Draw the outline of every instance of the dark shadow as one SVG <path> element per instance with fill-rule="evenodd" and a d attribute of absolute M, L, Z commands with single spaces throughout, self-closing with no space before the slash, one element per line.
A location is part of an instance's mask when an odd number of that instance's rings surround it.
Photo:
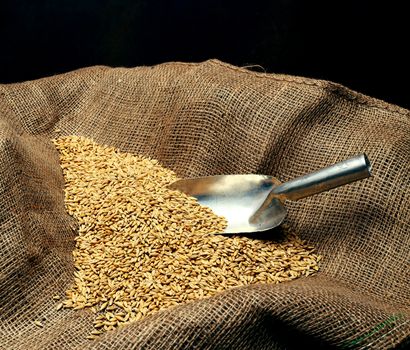
<path fill-rule="evenodd" d="M 269 241 L 280 243 L 286 240 L 287 236 L 286 232 L 281 225 L 272 229 L 264 231 L 259 232 L 247 233 L 241 233 L 234 235 L 236 236 L 245 237 L 258 240 Z M 231 234 L 223 234 L 223 236 L 230 237 L 234 236 Z"/>
<path fill-rule="evenodd" d="M 401 87 L 400 81 L 406 81 L 409 74 L 409 54 L 403 47 L 407 41 L 407 12 L 404 4 L 368 1 L 354 2 L 349 0 L 339 3 L 324 1 L 309 2 L 298 0 L 275 1 L 259 0 L 251 2 L 242 0 L 174 1 L 122 0 L 87 0 L 79 2 L 64 0 L 42 0 L 35 3 L 29 0 L 1 0 L 0 5 L 0 31 L 3 35 L 0 59 L 0 82 L 13 82 L 39 78 L 91 65 L 130 66 L 150 65 L 170 61 L 186 61 L 195 62 L 216 58 L 240 66 L 261 66 L 268 72 L 282 73 L 331 80 L 362 92 L 405 107 L 409 106 L 407 90 Z"/>
<path fill-rule="evenodd" d="M 339 348 L 314 336 L 310 335 L 283 322 L 279 320 L 274 320 L 270 317 L 266 317 L 266 318 L 263 324 L 266 328 L 271 330 L 273 340 L 281 345 L 285 349 L 289 350 L 312 349 L 316 349 L 331 350 Z"/>

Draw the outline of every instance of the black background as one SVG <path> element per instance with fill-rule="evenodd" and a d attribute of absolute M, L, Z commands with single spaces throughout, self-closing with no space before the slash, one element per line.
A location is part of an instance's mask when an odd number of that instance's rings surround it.
<path fill-rule="evenodd" d="M 270 1 L 176 0 L 172 1 L 126 0 L 0 0 L 0 83 L 18 82 L 56 74 L 91 65 L 131 66 L 150 65 L 168 61 L 201 61 L 211 58 L 216 58 L 239 66 L 260 65 L 268 72 L 291 74 L 335 81 L 360 92 L 409 108 L 408 90 L 402 87 L 409 75 L 409 46 L 408 13 L 398 2 L 352 1 L 310 1 L 292 0 Z"/>

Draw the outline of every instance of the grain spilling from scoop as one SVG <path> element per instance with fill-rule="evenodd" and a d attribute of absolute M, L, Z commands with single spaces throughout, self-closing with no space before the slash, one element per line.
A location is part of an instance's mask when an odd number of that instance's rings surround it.
<path fill-rule="evenodd" d="M 217 216 L 208 208 L 199 205 L 195 199 L 179 192 L 168 189 L 167 185 L 177 180 L 175 173 L 163 167 L 154 159 L 122 152 L 115 148 L 100 145 L 89 139 L 77 136 L 58 137 L 54 142 L 59 152 L 65 181 L 65 205 L 69 213 L 79 221 L 79 230 L 73 255 L 75 264 L 74 283 L 67 292 L 63 307 L 77 309 L 90 308 L 96 315 L 94 325 L 96 329 L 88 338 L 93 339 L 103 332 L 142 318 L 157 311 L 194 300 L 208 297 L 230 288 L 257 283 L 278 283 L 313 274 L 317 271 L 320 258 L 313 250 L 293 234 L 288 233 L 287 239 L 281 242 L 262 241 L 239 236 L 229 237 L 213 234 L 223 230 L 226 225 L 225 219 Z"/>

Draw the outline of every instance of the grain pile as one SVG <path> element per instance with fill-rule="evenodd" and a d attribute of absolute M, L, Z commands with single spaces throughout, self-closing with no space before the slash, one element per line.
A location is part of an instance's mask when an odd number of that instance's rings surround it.
<path fill-rule="evenodd" d="M 177 179 L 175 173 L 162 167 L 156 160 L 121 152 L 115 148 L 99 145 L 89 139 L 76 136 L 68 136 L 53 140 L 58 150 L 65 180 L 65 203 L 67 211 L 79 221 L 79 232 L 73 254 L 75 264 L 74 283 L 66 293 L 66 299 L 57 305 L 57 309 L 66 308 L 82 309 L 89 307 L 96 315 L 94 325 L 95 329 L 88 338 L 92 339 L 103 332 L 136 320 L 160 310 L 193 300 L 210 296 L 230 288 L 255 283 L 277 283 L 313 274 L 318 270 L 319 255 L 313 254 L 313 249 L 291 234 L 281 243 L 255 240 L 244 237 L 228 237 L 212 234 L 222 231 L 226 224 L 225 219 L 217 216 L 208 208 L 199 205 L 195 199 L 176 191 L 169 190 L 166 186 Z"/>

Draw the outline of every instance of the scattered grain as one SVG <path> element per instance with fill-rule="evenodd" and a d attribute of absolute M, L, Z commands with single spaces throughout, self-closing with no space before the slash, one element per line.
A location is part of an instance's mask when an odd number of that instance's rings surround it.
<path fill-rule="evenodd" d="M 313 274 L 318 270 L 319 256 L 313 253 L 313 249 L 291 232 L 283 242 L 265 241 L 236 236 L 227 237 L 213 233 L 223 231 L 226 225 L 225 219 L 217 216 L 208 208 L 202 206 L 193 198 L 166 187 L 177 179 L 175 173 L 163 167 L 154 159 L 121 152 L 115 148 L 99 145 L 89 139 L 77 136 L 68 136 L 53 140 L 58 150 L 65 180 L 65 204 L 67 211 L 79 221 L 79 233 L 73 255 L 75 264 L 74 283 L 66 293 L 66 299 L 56 307 L 80 309 L 91 307 L 95 314 L 94 331 L 87 339 L 93 339 L 101 333 L 140 319 L 163 309 L 194 300 L 209 297 L 226 289 L 254 283 L 278 283 Z"/>

